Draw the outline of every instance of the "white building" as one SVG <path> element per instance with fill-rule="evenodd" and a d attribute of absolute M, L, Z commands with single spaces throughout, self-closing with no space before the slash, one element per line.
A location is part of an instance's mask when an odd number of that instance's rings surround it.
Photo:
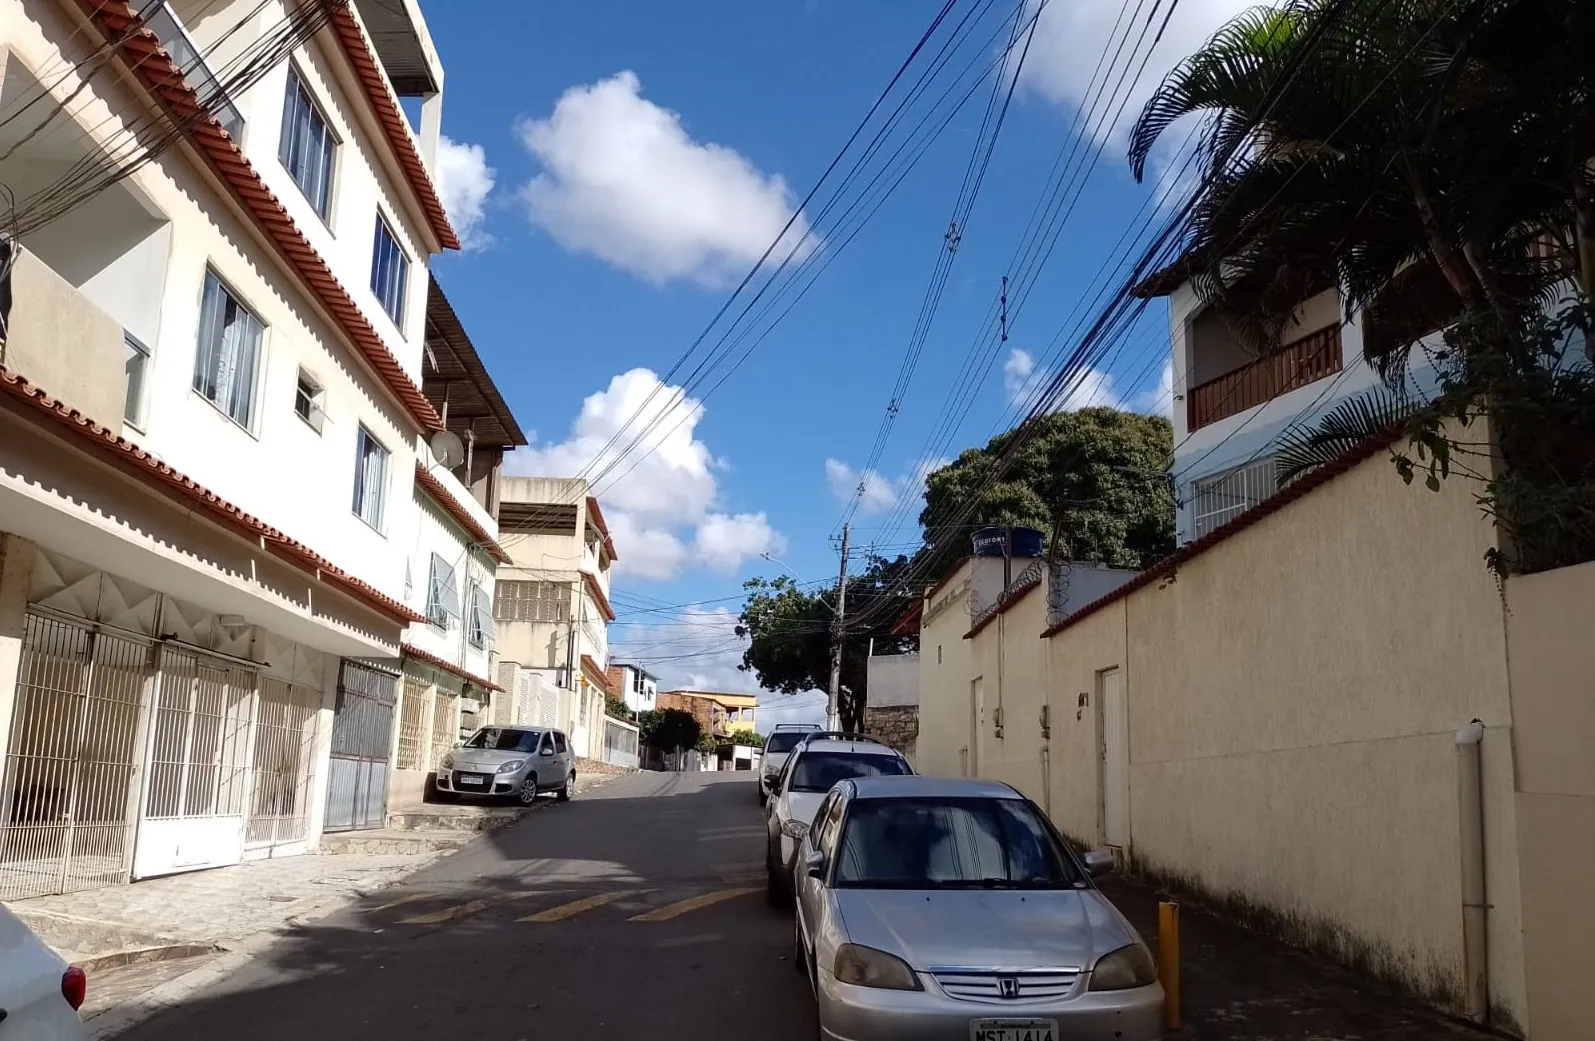
<path fill-rule="evenodd" d="M 0 0 L 0 111 L 37 113 L 0 126 L 0 182 L 15 201 L 5 273 L 10 303 L 0 377 L 0 899 L 67 890 L 314 848 L 325 816 L 359 822 L 381 812 L 405 627 L 428 621 L 404 581 L 416 535 L 416 465 L 436 473 L 421 447 L 442 421 L 421 387 L 430 255 L 457 246 L 432 180 L 442 73 L 414 0 L 364 0 L 338 7 L 238 0 L 158 0 L 131 7 L 121 0 Z M 396 93 L 424 95 L 421 136 L 407 125 Z"/>
<path fill-rule="evenodd" d="M 655 711 L 658 692 L 658 678 L 638 664 L 616 662 L 609 667 L 609 676 L 612 687 L 617 691 L 627 707 L 636 713 Z"/>

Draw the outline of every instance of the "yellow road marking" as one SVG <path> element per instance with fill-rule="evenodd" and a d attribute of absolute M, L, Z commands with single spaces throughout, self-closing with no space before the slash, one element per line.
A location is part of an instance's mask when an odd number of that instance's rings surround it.
<path fill-rule="evenodd" d="M 636 922 L 655 922 L 668 920 L 705 907 L 757 891 L 757 887 L 737 887 L 711 892 L 672 903 L 633 917 L 628 920 Z"/>
<path fill-rule="evenodd" d="M 428 893 L 414 893 L 399 898 L 372 909 L 375 912 L 380 912 L 425 899 L 435 895 Z"/>
<path fill-rule="evenodd" d="M 401 924 L 436 924 L 473 914 L 489 906 L 489 900 L 474 900 L 464 904 L 456 905 L 439 911 L 403 919 Z"/>
<path fill-rule="evenodd" d="M 537 922 L 541 923 L 561 921 L 595 908 L 601 907 L 645 891 L 641 890 L 621 890 L 592 895 L 532 914 L 517 920 L 523 922 Z"/>

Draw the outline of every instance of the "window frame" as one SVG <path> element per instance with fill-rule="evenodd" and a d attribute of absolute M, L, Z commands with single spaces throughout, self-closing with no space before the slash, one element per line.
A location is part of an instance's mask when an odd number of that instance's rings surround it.
<path fill-rule="evenodd" d="M 376 212 L 369 286 L 382 311 L 392 320 L 396 327 L 402 328 L 407 310 L 408 300 L 409 278 L 413 262 L 393 226 L 379 207 Z M 384 234 L 397 256 L 399 264 L 399 274 L 394 288 L 397 293 L 396 308 L 390 308 L 379 282 L 379 251 L 382 246 Z"/>
<path fill-rule="evenodd" d="M 153 356 L 152 349 L 136 336 L 124 328 L 124 346 L 129 353 L 124 356 L 124 404 L 123 423 L 143 433 L 145 427 L 149 379 Z M 138 385 L 135 393 L 127 367 L 134 354 L 140 358 Z"/>
<path fill-rule="evenodd" d="M 423 611 L 432 626 L 447 631 L 451 621 L 461 616 L 456 570 L 439 553 L 431 552 L 430 557 L 427 598 Z M 446 589 L 450 597 L 444 598 L 440 594 Z M 447 583 L 441 581 L 440 575 L 447 575 Z M 450 600 L 454 609 L 450 611 Z"/>
<path fill-rule="evenodd" d="M 342 142 L 327 114 L 327 109 L 320 101 L 295 62 L 290 61 L 284 97 L 283 118 L 279 129 L 278 162 L 318 216 L 330 229 Z M 284 154 L 290 143 L 290 104 L 295 97 L 296 89 L 306 104 L 306 108 L 319 122 L 327 141 L 324 198 L 319 204 L 290 165 L 290 155 Z"/>
<path fill-rule="evenodd" d="M 391 450 L 363 423 L 359 423 L 357 431 L 353 489 L 351 508 L 354 515 L 378 534 L 385 534 L 386 508 L 389 496 Z M 362 511 L 365 489 L 368 483 L 365 477 L 363 468 L 367 458 L 366 447 L 368 443 L 380 450 L 382 463 L 382 479 L 378 487 L 375 521 Z"/>
<path fill-rule="evenodd" d="M 326 418 L 325 403 L 326 389 L 317 378 L 302 367 L 298 367 L 296 376 L 294 412 L 303 423 L 319 435 L 323 433 Z M 314 389 L 314 393 L 307 395 L 302 392 L 307 385 Z M 309 404 L 304 412 L 300 410 L 301 399 Z"/>
<path fill-rule="evenodd" d="M 472 647 L 485 650 L 492 641 L 494 633 L 492 603 L 481 583 L 473 580 L 468 582 L 467 595 L 468 604 L 462 604 L 462 608 L 469 612 L 467 623 L 467 638 Z"/>
<path fill-rule="evenodd" d="M 256 436 L 257 407 L 267 348 L 267 325 L 259 315 L 213 266 L 207 265 L 202 279 L 199 306 L 199 323 L 195 333 L 195 354 L 190 390 L 250 436 Z M 231 301 L 238 311 L 252 320 L 257 330 L 252 359 L 252 369 L 245 383 L 248 389 L 245 418 L 239 419 L 220 399 L 220 388 L 218 379 L 218 397 L 213 398 L 200 386 L 206 351 L 201 339 L 205 334 L 206 299 L 212 284 L 222 299 L 218 304 L 224 310 L 226 301 Z M 209 349 L 213 354 L 221 347 L 219 343 Z"/>

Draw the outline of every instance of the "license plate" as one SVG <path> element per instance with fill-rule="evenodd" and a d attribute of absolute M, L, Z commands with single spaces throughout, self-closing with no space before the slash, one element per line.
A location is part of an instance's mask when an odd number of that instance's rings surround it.
<path fill-rule="evenodd" d="M 467 785 L 480 786 L 484 784 L 484 778 L 477 776 L 461 775 L 458 782 L 463 785 Z"/>
<path fill-rule="evenodd" d="M 971 1041 L 1057 1041 L 1057 1022 L 1053 1020 L 1031 1019 L 982 1019 L 972 1021 L 970 1031 Z"/>

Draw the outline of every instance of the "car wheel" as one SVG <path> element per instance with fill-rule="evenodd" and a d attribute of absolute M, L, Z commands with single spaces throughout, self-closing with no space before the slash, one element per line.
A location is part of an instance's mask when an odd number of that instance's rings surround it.
<path fill-rule="evenodd" d="M 537 779 L 535 774 L 529 774 L 523 781 L 517 792 L 517 799 L 524 806 L 531 806 L 535 801 L 538 795 Z"/>
<path fill-rule="evenodd" d="M 575 774 L 573 770 L 568 775 L 563 785 L 557 794 L 558 801 L 567 802 L 572 798 L 575 793 Z"/>

